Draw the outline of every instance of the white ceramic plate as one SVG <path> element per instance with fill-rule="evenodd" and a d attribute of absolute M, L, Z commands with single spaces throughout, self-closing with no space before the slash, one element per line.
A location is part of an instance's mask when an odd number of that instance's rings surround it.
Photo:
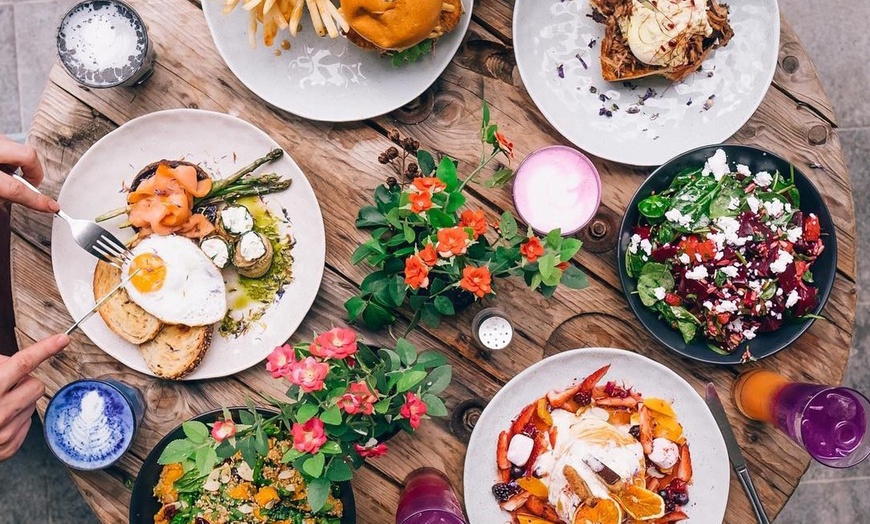
<path fill-rule="evenodd" d="M 473 0 L 462 0 L 465 12 L 456 29 L 438 40 L 432 52 L 416 63 L 394 69 L 388 57 L 381 57 L 375 52 L 365 51 L 341 37 L 334 39 L 316 36 L 307 11 L 303 16 L 303 29 L 294 38 L 286 31 L 280 31 L 271 49 L 262 43 L 262 26 L 257 36 L 257 47 L 252 50 L 248 38 L 248 12 L 239 7 L 229 14 L 223 14 L 223 2 L 216 0 L 203 0 L 202 5 L 216 47 L 235 76 L 257 95 L 271 105 L 308 119 L 335 122 L 357 121 L 375 117 L 394 110 L 412 101 L 433 84 L 450 62 L 458 49 L 470 23 Z M 284 51 L 280 45 L 286 39 L 292 48 Z"/>
<path fill-rule="evenodd" d="M 699 71 L 676 84 L 662 77 L 646 77 L 628 83 L 603 81 L 599 59 L 604 27 L 587 16 L 592 12 L 588 0 L 517 0 L 514 9 L 513 30 L 516 59 L 524 83 L 534 102 L 552 125 L 574 144 L 596 156 L 632 165 L 659 165 L 682 152 L 703 145 L 723 142 L 745 124 L 764 98 L 776 69 L 779 45 L 780 19 L 776 0 L 728 0 L 730 19 L 735 35 L 727 45 L 712 52 Z M 602 108 L 611 109 L 614 103 L 619 107 L 610 117 L 598 115 Z M 639 105 L 648 88 L 657 93 Z M 627 110 L 634 105 L 640 112 L 630 114 Z M 610 98 L 605 101 L 600 100 L 601 94 Z M 559 65 L 565 74 L 560 78 Z"/>
<path fill-rule="evenodd" d="M 120 191 L 125 181 L 128 185 L 143 166 L 162 159 L 181 159 L 200 164 L 216 178 L 228 176 L 279 145 L 267 135 L 249 123 L 228 115 L 198 110 L 179 109 L 153 113 L 133 120 L 104 137 L 85 153 L 70 173 L 61 190 L 59 200 L 62 208 L 72 217 L 91 218 L 124 204 L 124 196 Z M 289 190 L 263 197 L 268 205 L 286 208 L 290 222 L 290 231 L 295 238 L 293 280 L 280 300 L 269 307 L 260 325 L 239 338 L 224 338 L 215 332 L 211 348 L 197 369 L 184 379 L 189 380 L 223 377 L 245 370 L 263 360 L 276 346 L 284 343 L 295 331 L 312 305 L 320 286 L 325 260 L 325 237 L 322 216 L 314 191 L 305 176 L 287 152 L 282 158 L 261 168 L 258 172 L 275 172 L 294 180 Z M 96 259 L 76 245 L 67 226 L 58 220 L 52 230 L 52 259 L 55 277 L 63 300 L 73 318 L 81 318 L 95 303 L 92 284 Z M 82 325 L 82 330 L 101 349 L 127 366 L 143 373 L 151 374 L 140 354 L 139 349 L 112 332 L 97 314 Z M 114 227 L 122 220 L 116 219 L 103 224 L 121 240 L 132 234 Z"/>
<path fill-rule="evenodd" d="M 630 351 L 606 348 L 586 348 L 564 352 L 541 361 L 522 372 L 504 386 L 491 400 L 477 422 L 469 443 L 464 470 L 465 502 L 470 524 L 508 524 L 511 516 L 500 509 L 491 492 L 492 485 L 497 482 L 496 447 L 499 433 L 510 426 L 511 422 L 525 406 L 543 396 L 550 390 L 572 384 L 607 364 L 612 365 L 604 380 L 626 381 L 646 397 L 659 397 L 671 401 L 690 445 L 693 469 L 693 481 L 689 489 L 690 503 L 685 509 L 691 523 L 706 524 L 721 523 L 724 517 L 729 492 L 730 470 L 725 444 L 716 424 L 704 401 L 687 382 L 665 366 Z"/>

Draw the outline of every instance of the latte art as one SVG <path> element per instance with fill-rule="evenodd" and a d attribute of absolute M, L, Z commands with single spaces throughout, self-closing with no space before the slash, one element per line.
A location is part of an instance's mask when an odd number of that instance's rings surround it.
<path fill-rule="evenodd" d="M 70 449 L 93 456 L 97 456 L 111 451 L 119 437 L 112 434 L 117 432 L 110 428 L 105 413 L 105 402 L 97 391 L 89 391 L 83 398 L 79 412 L 75 416 L 73 411 L 69 413 L 71 420 L 64 421 L 68 427 L 67 439 Z"/>

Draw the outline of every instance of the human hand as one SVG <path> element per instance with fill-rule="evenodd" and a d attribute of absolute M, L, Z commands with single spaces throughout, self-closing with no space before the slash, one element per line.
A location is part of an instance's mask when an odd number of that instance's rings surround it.
<path fill-rule="evenodd" d="M 36 407 L 36 403 L 46 391 L 43 383 L 30 375 L 37 366 L 66 347 L 70 339 L 65 335 L 54 335 L 18 352 L 11 357 L 0 356 L 0 462 L 10 458 L 21 446 L 31 425 L 31 417 Z"/>
<path fill-rule="evenodd" d="M 6 201 L 15 202 L 35 210 L 53 213 L 59 211 L 59 204 L 49 197 L 34 192 L 9 175 L 17 169 L 21 168 L 24 178 L 34 186 L 38 186 L 43 179 L 44 173 L 35 149 L 30 146 L 13 141 L 0 134 L 0 189 L 0 204 Z"/>

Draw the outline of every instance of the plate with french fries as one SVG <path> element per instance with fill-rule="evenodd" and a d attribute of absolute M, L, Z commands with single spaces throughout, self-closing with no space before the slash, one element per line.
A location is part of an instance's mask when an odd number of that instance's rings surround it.
<path fill-rule="evenodd" d="M 454 31 L 434 36 L 424 52 L 385 53 L 356 44 L 347 37 L 354 34 L 342 9 L 343 0 L 203 0 L 202 5 L 215 45 L 228 66 L 238 79 L 268 104 L 307 119 L 334 122 L 358 121 L 385 114 L 413 101 L 434 83 L 450 62 L 458 49 L 470 23 L 473 0 L 452 0 L 457 6 L 461 3 L 461 12 L 450 5 L 451 0 L 443 1 L 445 13 L 458 17 Z M 413 60 L 405 59 L 408 53 L 413 53 Z"/>

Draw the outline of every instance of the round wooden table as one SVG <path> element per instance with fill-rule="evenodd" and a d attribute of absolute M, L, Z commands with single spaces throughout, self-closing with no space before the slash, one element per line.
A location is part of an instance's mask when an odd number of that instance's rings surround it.
<path fill-rule="evenodd" d="M 73 164 L 96 140 L 130 119 L 159 110 L 183 107 L 207 109 L 237 115 L 265 130 L 291 154 L 310 178 L 322 206 L 328 241 L 326 270 L 320 294 L 299 333 L 307 334 L 345 323 L 343 305 L 367 272 L 348 263 L 352 250 L 366 235 L 352 227 L 356 210 L 389 174 L 375 160 L 390 143 L 384 134 L 391 126 L 467 164 L 474 164 L 482 92 L 492 106 L 493 118 L 515 142 L 519 158 L 539 147 L 564 141 L 542 117 L 520 84 L 511 49 L 511 0 L 479 0 L 467 40 L 451 65 L 415 109 L 359 123 L 336 125 L 306 121 L 266 106 L 230 73 L 215 49 L 198 2 L 177 0 L 132 0 L 146 21 L 158 53 L 157 72 L 144 87 L 93 91 L 81 88 L 56 66 L 35 117 L 29 140 L 41 153 L 48 177 L 43 188 L 56 195 Z M 545 355 L 586 345 L 629 348 L 667 364 L 700 390 L 707 380 L 717 383 L 769 515 L 776 515 L 796 488 L 811 459 L 774 428 L 750 422 L 735 410 L 727 393 L 740 368 L 706 365 L 678 358 L 648 337 L 628 308 L 618 282 L 614 247 L 619 218 L 633 193 L 649 171 L 595 159 L 603 180 L 603 201 L 595 222 L 581 234 L 587 244 L 575 260 L 590 274 L 590 287 L 579 291 L 560 289 L 550 301 L 511 283 L 501 286 L 497 304 L 513 313 L 519 336 L 511 348 L 488 360 L 479 357 L 468 332 L 478 304 L 435 329 L 417 329 L 411 337 L 416 346 L 444 351 L 454 366 L 454 382 L 445 394 L 453 418 L 425 421 L 416 436 L 402 435 L 391 441 L 391 453 L 361 468 L 354 480 L 360 523 L 391 523 L 404 475 L 424 464 L 446 470 L 460 494 L 467 439 L 482 407 L 506 381 Z M 760 363 L 748 365 L 775 369 L 794 379 L 831 384 L 841 382 L 849 352 L 856 305 L 855 224 L 852 195 L 832 110 L 811 62 L 790 26 L 783 22 L 779 65 L 773 84 L 758 112 L 730 141 L 763 147 L 787 158 L 812 178 L 832 210 L 839 240 L 838 277 L 824 314 L 830 321 L 818 321 L 794 346 Z M 78 332 L 69 350 L 38 368 L 36 375 L 46 383 L 48 394 L 77 378 L 111 376 L 139 386 L 147 398 L 148 410 L 132 451 L 108 471 L 72 475 L 86 499 L 104 523 L 126 522 L 131 486 L 143 459 L 160 437 L 185 419 L 216 407 L 283 393 L 280 385 L 260 366 L 226 379 L 181 384 L 159 381 L 124 368 Z M 14 296 L 20 345 L 66 329 L 72 322 L 55 286 L 50 260 L 52 218 L 18 209 L 14 213 L 12 251 Z M 469 198 L 494 216 L 512 207 L 509 190 L 474 188 Z M 748 501 L 736 479 L 732 479 L 726 523 L 754 523 Z M 387 333 L 365 334 L 369 341 L 390 345 Z"/>

